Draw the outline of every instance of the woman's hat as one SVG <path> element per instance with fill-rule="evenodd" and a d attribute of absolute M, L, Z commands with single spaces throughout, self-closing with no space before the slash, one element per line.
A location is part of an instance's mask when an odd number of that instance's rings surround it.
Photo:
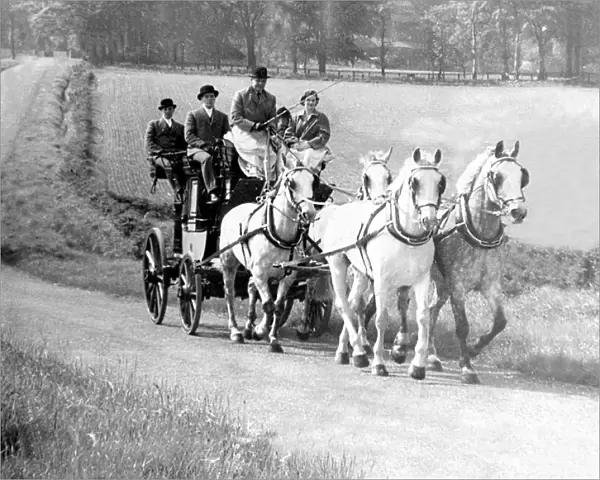
<path fill-rule="evenodd" d="M 159 111 L 160 110 L 171 107 L 176 108 L 177 106 L 178 105 L 174 104 L 172 99 L 168 98 L 160 100 L 160 104 L 158 107 Z"/>
<path fill-rule="evenodd" d="M 198 100 L 201 100 L 204 95 L 206 94 L 213 93 L 217 98 L 219 94 L 219 91 L 215 89 L 212 85 L 205 85 L 200 88 L 199 94 L 197 96 Z"/>
<path fill-rule="evenodd" d="M 316 91 L 314 90 L 306 90 L 302 95 L 300 99 L 300 102 L 303 106 L 304 105 L 305 101 L 308 97 L 314 96 L 315 100 L 316 98 L 317 103 L 319 102 L 319 98 Z"/>
<path fill-rule="evenodd" d="M 262 79 L 266 79 L 271 78 L 268 74 L 267 68 L 263 66 L 258 66 L 260 67 L 256 67 L 253 73 L 251 73 L 250 77 L 253 78 Z"/>

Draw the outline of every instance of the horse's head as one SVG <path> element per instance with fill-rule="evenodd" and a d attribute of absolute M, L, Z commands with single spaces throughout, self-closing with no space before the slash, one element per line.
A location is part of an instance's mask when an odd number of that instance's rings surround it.
<path fill-rule="evenodd" d="M 431 231 L 437 223 L 437 212 L 439 208 L 442 195 L 446 187 L 446 178 L 438 169 L 442 156 L 441 150 L 437 149 L 433 155 L 426 152 L 422 152 L 420 148 L 416 148 L 411 159 L 409 159 L 401 171 L 398 178 L 389 189 L 394 190 L 394 185 L 399 182 L 395 196 L 399 203 L 401 194 L 407 187 L 410 197 L 410 202 L 407 212 L 415 212 L 418 222 L 425 231 Z"/>
<path fill-rule="evenodd" d="M 496 146 L 494 152 L 494 158 L 490 160 L 486 180 L 488 191 L 488 196 L 490 200 L 498 205 L 501 212 L 509 215 L 514 223 L 521 223 L 527 215 L 527 208 L 525 204 L 525 198 L 523 190 L 529 183 L 529 172 L 517 160 L 520 144 L 516 141 L 512 150 L 508 152 L 504 150 L 503 141 L 499 141 Z"/>
<path fill-rule="evenodd" d="M 360 188 L 360 195 L 361 199 L 373 200 L 383 196 L 392 181 L 392 175 L 387 165 L 391 156 L 392 150 L 392 146 L 387 152 L 379 151 L 372 151 L 367 154 L 360 157 L 359 162 L 363 165 L 362 180 L 362 184 Z"/>
<path fill-rule="evenodd" d="M 280 188 L 283 188 L 287 201 L 298 215 L 298 220 L 302 223 L 307 224 L 314 221 L 316 214 L 315 205 L 314 207 L 313 199 L 320 182 L 318 174 L 310 168 L 302 167 L 298 167 L 284 171 Z"/>

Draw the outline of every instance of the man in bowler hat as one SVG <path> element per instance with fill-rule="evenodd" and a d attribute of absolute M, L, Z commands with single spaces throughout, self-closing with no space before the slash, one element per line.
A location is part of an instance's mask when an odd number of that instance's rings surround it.
<path fill-rule="evenodd" d="M 244 89 L 235 92 L 232 102 L 230 114 L 232 123 L 245 131 L 250 132 L 266 130 L 267 126 L 267 121 L 273 119 L 276 115 L 276 97 L 265 90 L 268 78 L 270 78 L 266 67 L 260 67 L 255 68 L 251 75 L 251 85 Z"/>
<path fill-rule="evenodd" d="M 218 202 L 217 187 L 212 161 L 215 149 L 222 145 L 222 139 L 229 130 L 229 121 L 227 115 L 213 107 L 220 92 L 211 85 L 203 85 L 197 96 L 202 106 L 196 110 L 188 112 L 185 123 L 185 139 L 188 144 L 188 156 L 200 163 L 206 190 L 209 196 L 208 203 Z"/>
<path fill-rule="evenodd" d="M 186 150 L 187 144 L 184 137 L 184 126 L 173 119 L 173 115 L 177 106 L 170 97 L 161 100 L 158 108 L 162 113 L 161 119 L 149 121 L 146 131 L 146 148 L 151 165 L 157 170 L 161 169 L 165 172 L 172 172 L 172 176 L 169 179 L 176 195 L 176 201 L 181 202 L 184 189 L 185 189 L 185 178 L 181 162 L 177 162 L 181 158 L 166 158 L 162 156 L 163 154 Z"/>

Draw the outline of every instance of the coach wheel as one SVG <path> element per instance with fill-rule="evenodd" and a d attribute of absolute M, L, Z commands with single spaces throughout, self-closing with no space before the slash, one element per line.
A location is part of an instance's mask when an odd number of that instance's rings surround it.
<path fill-rule="evenodd" d="M 151 319 L 155 324 L 160 325 L 164 318 L 168 301 L 168 294 L 169 280 L 167 277 L 165 269 L 166 261 L 165 251 L 163 238 L 161 232 L 158 228 L 152 228 L 145 241 L 143 256 L 143 276 L 144 290 L 148 313 Z"/>
<path fill-rule="evenodd" d="M 185 255 L 180 265 L 179 274 L 178 289 L 179 305 L 182 328 L 186 334 L 193 335 L 196 331 L 198 327 L 200 319 L 202 307 L 202 287 L 200 274 L 195 273 L 193 261 L 189 255 Z"/>
<path fill-rule="evenodd" d="M 333 306 L 333 300 L 316 300 L 306 296 L 304 308 L 305 319 L 308 323 L 311 334 L 315 337 L 320 337 L 327 329 L 332 314 Z"/>
<path fill-rule="evenodd" d="M 291 311 L 293 307 L 294 300 L 293 298 L 289 298 L 287 299 L 286 299 L 280 322 L 279 328 L 283 327 L 286 323 L 289 318 Z"/>

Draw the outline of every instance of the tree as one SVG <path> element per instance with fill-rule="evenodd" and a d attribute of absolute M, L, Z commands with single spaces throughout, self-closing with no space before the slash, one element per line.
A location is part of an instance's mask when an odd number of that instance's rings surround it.
<path fill-rule="evenodd" d="M 547 80 L 546 59 L 549 43 L 553 39 L 557 32 L 556 6 L 539 0 L 532 4 L 527 4 L 527 8 L 523 8 L 523 13 L 526 19 L 528 26 L 536 40 L 538 48 L 539 61 L 538 80 Z"/>
<path fill-rule="evenodd" d="M 262 26 L 262 23 L 265 18 L 265 14 L 267 10 L 267 2 L 259 1 L 246 1 L 237 1 L 233 3 L 233 10 L 246 41 L 247 51 L 247 65 L 248 69 L 254 69 L 256 66 L 256 54 L 255 49 L 257 29 Z"/>

